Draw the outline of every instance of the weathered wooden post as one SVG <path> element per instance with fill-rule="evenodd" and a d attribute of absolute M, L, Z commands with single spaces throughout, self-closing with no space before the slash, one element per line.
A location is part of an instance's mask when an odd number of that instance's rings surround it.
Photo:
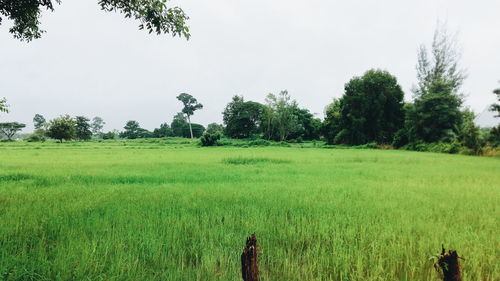
<path fill-rule="evenodd" d="M 443 281 L 462 281 L 461 274 L 460 270 L 459 257 L 456 251 L 448 250 L 450 251 L 446 252 L 444 246 L 442 248 L 442 252 L 439 258 L 437 263 L 441 269 L 443 276 Z"/>
<path fill-rule="evenodd" d="M 257 247 L 258 249 L 257 240 L 255 234 L 250 235 L 252 236 L 247 237 L 246 245 L 241 256 L 242 274 L 243 281 L 259 281 L 259 273 L 257 253 Z"/>

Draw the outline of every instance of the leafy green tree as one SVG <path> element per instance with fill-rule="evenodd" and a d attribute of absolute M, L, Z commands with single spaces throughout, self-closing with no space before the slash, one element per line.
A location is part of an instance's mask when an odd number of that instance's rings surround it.
<path fill-rule="evenodd" d="M 480 153 L 481 148 L 483 144 L 481 137 L 481 133 L 479 127 L 475 125 L 474 120 L 476 116 L 471 110 L 465 109 L 462 113 L 462 127 L 460 128 L 460 132 L 459 137 L 461 144 L 471 150 L 475 154 Z"/>
<path fill-rule="evenodd" d="M 103 133 L 102 137 L 104 140 L 108 140 L 117 139 L 119 136 L 119 131 L 118 133 L 115 129 L 115 131 L 108 131 L 107 133 Z"/>
<path fill-rule="evenodd" d="M 489 133 L 487 138 L 488 144 L 494 147 L 496 147 L 500 146 L 500 125 L 494 127 L 489 130 Z"/>
<path fill-rule="evenodd" d="M 153 132 L 152 132 L 148 130 L 143 128 L 139 128 L 137 136 L 137 138 L 153 138 L 155 137 Z"/>
<path fill-rule="evenodd" d="M 105 124 L 104 120 L 100 117 L 97 116 L 92 119 L 91 128 L 92 134 L 97 137 L 101 137 L 103 133 L 102 130 L 103 129 Z"/>
<path fill-rule="evenodd" d="M 206 133 L 211 134 L 217 134 L 222 135 L 224 132 L 224 126 L 220 124 L 215 123 L 211 123 L 207 125 Z"/>
<path fill-rule="evenodd" d="M 260 103 L 249 101 L 245 102 L 243 96 L 234 95 L 230 103 L 227 104 L 223 114 L 223 122 L 225 126 L 224 134 L 231 138 L 248 138 L 258 133 L 264 107 Z"/>
<path fill-rule="evenodd" d="M 200 138 L 200 142 L 202 146 L 217 146 L 219 141 L 221 137 L 220 133 L 211 133 L 205 132 Z"/>
<path fill-rule="evenodd" d="M 7 100 L 5 98 L 1 98 L 0 101 L 0 112 L 4 112 L 6 113 L 10 112 L 8 110 L 9 105 L 7 104 Z"/>
<path fill-rule="evenodd" d="M 6 136 L 8 140 L 12 140 L 12 137 L 18 132 L 22 130 L 27 125 L 16 122 L 10 122 L 8 123 L 0 123 L 0 132 Z"/>
<path fill-rule="evenodd" d="M 427 50 L 425 46 L 421 46 L 418 56 L 417 73 L 418 84 L 413 90 L 415 95 L 414 106 L 414 112 L 409 115 L 411 118 L 411 126 L 409 130 L 410 141 L 422 141 L 427 142 L 450 141 L 458 134 L 458 129 L 461 125 L 461 116 L 460 107 L 462 104 L 462 95 L 458 92 L 466 77 L 466 71 L 459 67 L 460 54 L 456 46 L 456 39 L 449 35 L 446 29 L 442 25 L 436 29 L 430 53 Z"/>
<path fill-rule="evenodd" d="M 499 104 L 492 104 L 490 108 L 490 111 L 496 111 L 497 115 L 494 117 L 500 117 L 500 103 Z M 497 96 L 497 100 L 500 102 L 500 87 L 499 89 L 496 89 L 492 92 Z"/>
<path fill-rule="evenodd" d="M 59 140 L 61 143 L 65 140 L 70 140 L 74 139 L 76 135 L 76 131 L 75 120 L 68 115 L 63 115 L 50 121 L 48 126 L 47 135 L 48 137 Z"/>
<path fill-rule="evenodd" d="M 36 114 L 33 119 L 34 125 L 35 130 L 43 129 L 46 124 L 46 120 L 43 115 L 39 114 Z"/>
<path fill-rule="evenodd" d="M 500 146 L 500 124 L 490 129 L 488 138 L 488 142 L 491 146 L 495 147 Z M 495 117 L 500 117 L 500 104 L 499 102 L 499 104 L 492 104 L 490 108 L 491 111 L 496 111 L 496 113 Z M 493 93 L 497 95 L 497 99 L 500 103 L 500 89 L 500 88 L 493 91 Z"/>
<path fill-rule="evenodd" d="M 265 123 L 272 123 L 274 128 L 275 128 L 277 133 L 279 141 L 285 141 L 288 137 L 293 131 L 297 130 L 300 125 L 297 117 L 294 113 L 295 109 L 298 107 L 296 101 L 292 100 L 287 90 L 283 90 L 277 95 L 270 93 L 266 98 L 266 103 L 269 111 L 266 117 L 270 117 L 271 121 L 265 119 Z M 265 133 L 270 137 L 273 133 L 270 131 Z"/>
<path fill-rule="evenodd" d="M 133 139 L 137 139 L 138 138 L 144 133 L 138 122 L 133 120 L 129 120 L 131 121 L 127 121 L 126 125 L 124 126 L 124 130 L 120 135 L 121 138 Z"/>
<path fill-rule="evenodd" d="M 160 125 L 160 128 L 155 128 L 153 132 L 153 137 L 157 138 L 161 138 L 174 136 L 173 132 L 169 125 L 166 123 L 164 123 Z"/>
<path fill-rule="evenodd" d="M 393 147 L 397 148 L 401 148 L 409 143 L 409 131 L 412 127 L 412 120 L 411 116 L 415 111 L 415 107 L 413 103 L 404 103 L 403 108 L 405 119 L 403 127 L 399 130 L 397 131 L 395 135 L 392 143 Z"/>
<path fill-rule="evenodd" d="M 183 135 L 184 128 L 189 126 L 187 122 L 187 120 L 184 114 L 182 113 L 178 113 L 173 117 L 173 121 L 172 121 L 170 126 L 173 134 L 173 136 L 179 137 L 183 137 L 184 133 Z"/>
<path fill-rule="evenodd" d="M 194 138 L 198 138 L 202 136 L 205 131 L 205 127 L 204 126 L 200 124 L 192 123 L 191 126 L 187 125 L 184 126 L 182 132 L 182 137 L 186 138 L 190 138 L 191 133 L 191 131 L 194 137 Z"/>
<path fill-rule="evenodd" d="M 184 107 L 183 107 L 182 111 L 186 116 L 189 126 L 191 138 L 193 138 L 193 132 L 191 124 L 190 116 L 192 116 L 196 110 L 204 108 L 203 107 L 203 105 L 197 101 L 194 97 L 186 93 L 181 93 L 177 98 L 178 100 L 182 102 Z"/>
<path fill-rule="evenodd" d="M 174 36 L 181 36 L 190 38 L 189 29 L 186 23 L 189 18 L 180 7 L 167 7 L 167 0 L 97 0 L 98 5 L 105 11 L 111 12 L 113 11 L 121 13 L 127 18 L 133 18 L 140 22 L 139 28 L 148 30 L 149 33 L 165 34 L 170 33 Z M 60 4 L 61 0 L 0 0 L 0 25 L 2 22 L 2 15 L 15 23 L 9 31 L 18 39 L 29 41 L 40 38 L 44 31 L 40 27 L 40 19 L 44 9 L 53 11 L 56 3 Z"/>
<path fill-rule="evenodd" d="M 86 141 L 91 139 L 92 135 L 92 131 L 90 130 L 91 126 L 90 122 L 89 124 L 90 119 L 86 117 L 82 116 L 77 116 L 75 119 L 76 139 Z"/>
<path fill-rule="evenodd" d="M 307 109 L 296 107 L 293 109 L 293 113 L 296 117 L 298 124 L 295 128 L 297 130 L 292 131 L 288 137 L 290 139 L 299 139 L 310 140 L 319 139 L 320 137 L 321 128 L 322 124 L 320 119 L 314 117 L 314 115 Z"/>
<path fill-rule="evenodd" d="M 341 125 L 342 129 L 335 137 L 335 142 L 356 145 L 374 142 L 387 144 L 392 142 L 394 135 L 403 125 L 404 120 L 403 103 L 404 94 L 396 78 L 386 71 L 372 69 L 368 71 L 361 77 L 356 77 L 350 80 L 345 86 L 345 93 L 342 99 L 341 106 Z"/>
<path fill-rule="evenodd" d="M 325 118 L 323 122 L 321 130 L 326 140 L 327 144 L 331 145 L 335 144 L 335 137 L 339 134 L 342 129 L 342 99 L 334 99 L 332 103 L 327 106 L 325 110 Z"/>

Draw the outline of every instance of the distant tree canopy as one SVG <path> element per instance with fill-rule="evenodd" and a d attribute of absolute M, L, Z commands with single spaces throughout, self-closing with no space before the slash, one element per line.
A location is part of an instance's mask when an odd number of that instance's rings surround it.
<path fill-rule="evenodd" d="M 103 133 L 102 130 L 103 129 L 105 124 L 106 124 L 102 118 L 97 116 L 92 119 L 91 128 L 92 134 L 97 137 L 101 137 Z"/>
<path fill-rule="evenodd" d="M 224 126 L 220 124 L 215 123 L 211 123 L 207 125 L 206 133 L 207 132 L 209 134 L 217 134 L 222 135 L 224 132 Z"/>
<path fill-rule="evenodd" d="M 59 140 L 61 143 L 65 140 L 73 140 L 76 136 L 76 128 L 75 124 L 76 124 L 75 120 L 68 115 L 64 115 L 50 121 L 48 126 L 47 135 L 48 137 Z"/>
<path fill-rule="evenodd" d="M 26 127 L 26 126 L 27 125 L 16 122 L 12 122 L 8 123 L 0 123 L 0 132 L 6 136 L 8 140 L 12 140 L 12 138 L 15 134 L 21 130 Z"/>
<path fill-rule="evenodd" d="M 153 132 L 153 137 L 158 138 L 170 137 L 174 136 L 173 132 L 169 125 L 166 123 L 162 123 L 160 126 L 160 128 L 155 128 Z"/>
<path fill-rule="evenodd" d="M 321 120 L 319 118 L 315 118 L 313 114 L 307 109 L 295 107 L 293 113 L 296 117 L 299 125 L 296 130 L 291 132 L 288 136 L 288 139 L 295 139 L 312 140 L 319 139 L 321 134 L 321 130 L 322 124 Z"/>
<path fill-rule="evenodd" d="M 341 99 L 334 99 L 332 103 L 327 106 L 325 110 L 325 118 L 322 125 L 322 133 L 326 140 L 327 144 L 331 145 L 335 144 L 335 137 L 339 134 L 342 129 L 341 123 L 342 117 L 342 103 Z"/>
<path fill-rule="evenodd" d="M 4 98 L 0 98 L 0 112 L 4 112 L 8 113 L 8 107 L 9 107 L 7 103 L 7 100 Z"/>
<path fill-rule="evenodd" d="M 500 88 L 499 89 L 495 89 L 493 92 L 497 97 L 497 101 L 499 102 L 497 105 L 496 103 L 491 105 L 490 107 L 490 111 L 496 111 L 496 116 L 494 117 L 500 117 Z"/>
<path fill-rule="evenodd" d="M 280 141 L 285 141 L 293 131 L 300 130 L 300 125 L 298 121 L 298 117 L 294 114 L 298 106 L 296 101 L 292 100 L 287 90 L 283 90 L 277 95 L 271 93 L 266 96 L 266 107 L 267 107 L 263 116 L 264 118 L 263 123 L 265 124 L 263 130 L 267 139 L 276 139 Z"/>
<path fill-rule="evenodd" d="M 121 13 L 127 18 L 134 18 L 140 22 L 139 29 L 145 29 L 150 33 L 164 34 L 169 33 L 175 36 L 183 36 L 189 39 L 190 35 L 187 23 L 188 17 L 180 7 L 167 7 L 168 0 L 96 0 L 102 10 L 110 12 L 113 11 Z M 53 12 L 55 4 L 60 4 L 61 0 L 0 0 L 0 24 L 3 24 L 2 15 L 13 22 L 13 26 L 8 30 L 16 38 L 25 41 L 30 41 L 34 39 L 40 38 L 44 30 L 40 29 L 42 10 L 46 9 Z"/>
<path fill-rule="evenodd" d="M 142 129 L 140 126 L 139 122 L 138 122 L 134 120 L 129 120 L 124 127 L 124 130 L 121 134 L 120 132 L 120 137 L 130 139 L 135 139 L 139 138 L 141 133 Z"/>
<path fill-rule="evenodd" d="M 46 120 L 43 115 L 39 114 L 35 114 L 34 118 L 33 119 L 34 126 L 35 130 L 42 129 L 46 124 Z"/>
<path fill-rule="evenodd" d="M 307 139 L 305 140 L 319 139 L 321 126 L 321 121 L 318 119 L 306 109 L 299 108 L 295 100 L 292 101 L 287 91 L 282 91 L 279 95 L 269 94 L 266 99 L 266 105 L 251 101 L 245 101 L 243 97 L 237 95 L 233 96 L 232 101 L 228 103 L 223 113 L 223 121 L 225 125 L 224 134 L 231 138 L 248 138 L 256 136 L 271 140 L 276 140 L 280 141 L 294 139 Z"/>
<path fill-rule="evenodd" d="M 172 130 L 173 136 L 179 136 L 179 137 L 183 136 L 183 132 L 185 127 L 189 126 L 187 122 L 187 120 L 184 114 L 182 113 L 177 113 L 173 118 L 173 119 L 170 126 L 171 130 Z"/>
<path fill-rule="evenodd" d="M 225 126 L 224 133 L 227 136 L 231 138 L 248 138 L 259 132 L 259 127 L 261 122 L 264 109 L 263 105 L 259 103 L 250 101 L 244 101 L 243 96 L 234 95 L 230 103 L 226 107 L 223 113 L 223 121 Z"/>
<path fill-rule="evenodd" d="M 91 124 L 89 123 L 90 119 L 86 117 L 82 116 L 77 116 L 75 119 L 76 138 L 79 140 L 86 141 L 91 139 L 92 137 Z"/>
<path fill-rule="evenodd" d="M 461 112 L 462 118 L 462 125 L 459 129 L 459 135 L 458 139 L 463 146 L 471 150 L 476 154 L 481 148 L 482 144 L 480 128 L 473 122 L 476 116 L 470 109 L 466 109 Z"/>
<path fill-rule="evenodd" d="M 204 126 L 200 124 L 192 123 L 191 125 L 191 129 L 188 125 L 183 128 L 182 135 L 179 137 L 190 138 L 192 131 L 192 134 L 194 138 L 198 138 L 202 136 L 205 131 L 205 127 Z"/>
<path fill-rule="evenodd" d="M 395 77 L 386 71 L 378 70 L 369 70 L 362 76 L 351 79 L 345 86 L 345 93 L 340 100 L 335 100 L 327 109 L 323 130 L 329 144 L 338 143 L 357 145 L 371 142 L 384 143 L 391 143 L 395 134 L 403 125 L 404 120 L 403 103 L 404 94 Z"/>

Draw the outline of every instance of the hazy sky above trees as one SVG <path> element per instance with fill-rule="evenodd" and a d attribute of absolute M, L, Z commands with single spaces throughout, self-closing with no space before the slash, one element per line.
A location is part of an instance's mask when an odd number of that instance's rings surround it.
<path fill-rule="evenodd" d="M 221 122 L 223 109 L 235 94 L 244 95 L 246 100 L 263 102 L 267 93 L 287 89 L 300 106 L 307 108 L 322 118 L 324 109 L 334 97 L 341 97 L 345 83 L 371 68 L 385 69 L 397 77 L 405 92 L 407 101 L 412 99 L 411 87 L 416 83 L 417 48 L 422 43 L 430 44 L 438 19 L 446 23 L 451 31 L 457 31 L 463 52 L 462 66 L 468 69 L 469 76 L 462 90 L 467 95 L 466 104 L 478 114 L 496 100 L 491 90 L 499 87 L 500 73 L 500 0 L 467 1 L 463 0 L 350 0 L 338 1 L 316 0 L 260 0 L 248 1 L 218 0 L 204 1 L 194 0 L 174 1 L 192 18 L 189 22 L 192 36 L 190 40 L 148 34 L 137 29 L 138 23 L 121 15 L 100 11 L 96 0 L 78 1 L 66 0 L 52 13 L 45 13 L 42 19 L 43 27 L 47 32 L 42 38 L 29 43 L 17 41 L 7 32 L 10 24 L 7 20 L 0 27 L 0 97 L 6 96 L 12 113 L 0 115 L 1 121 L 17 121 L 29 124 L 27 131 L 32 130 L 32 118 L 37 112 L 50 119 L 62 114 L 93 116 L 101 116 L 107 123 L 104 130 L 122 129 L 127 120 L 138 120 L 143 128 L 152 129 L 164 122 L 170 123 L 174 115 L 182 110 L 182 105 L 175 97 L 182 92 L 190 93 L 205 106 L 192 117 L 193 122 L 205 125 L 212 122 Z"/>

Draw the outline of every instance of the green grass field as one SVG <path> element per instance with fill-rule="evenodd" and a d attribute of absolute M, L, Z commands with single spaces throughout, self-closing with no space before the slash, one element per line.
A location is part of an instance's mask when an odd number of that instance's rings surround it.
<path fill-rule="evenodd" d="M 500 226 L 500 158 L 495 158 L 398 151 L 285 147 L 226 147 L 202 148 L 188 142 L 167 141 L 120 142 L 44 144 L 0 143 L 0 275 L 10 280 L 240 280 L 240 257 L 246 236 L 255 232 L 261 246 L 260 263 L 263 281 L 308 280 L 440 280 L 429 257 L 439 252 L 442 244 L 457 251 L 462 257 L 464 280 L 500 281 Z"/>

